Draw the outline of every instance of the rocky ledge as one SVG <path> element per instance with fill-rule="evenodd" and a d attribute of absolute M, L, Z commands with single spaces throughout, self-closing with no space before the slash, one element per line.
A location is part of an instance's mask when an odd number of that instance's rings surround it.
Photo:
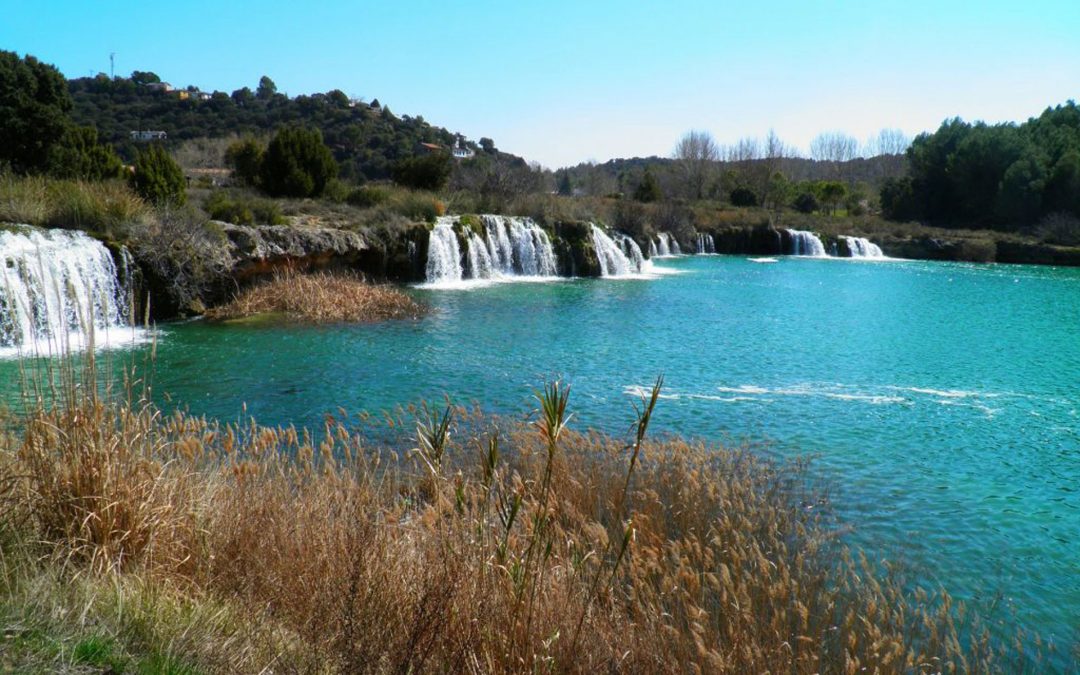
<path fill-rule="evenodd" d="M 266 275 L 285 266 L 303 269 L 322 269 L 328 267 L 342 267 L 356 265 L 372 247 L 362 235 L 351 231 L 329 228 L 306 228 L 287 226 L 245 226 L 217 222 L 227 239 L 227 253 L 231 261 L 232 277 L 238 281 Z"/>

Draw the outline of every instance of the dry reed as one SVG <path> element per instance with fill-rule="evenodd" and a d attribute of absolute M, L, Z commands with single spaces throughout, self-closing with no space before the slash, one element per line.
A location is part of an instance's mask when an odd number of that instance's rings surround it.
<path fill-rule="evenodd" d="M 278 314 L 290 320 L 311 323 L 355 323 L 419 317 L 423 314 L 423 308 L 405 293 L 388 285 L 373 285 L 356 276 L 325 273 L 302 274 L 292 270 L 286 270 L 276 274 L 273 279 L 243 291 L 230 303 L 209 310 L 205 317 L 215 320 L 232 320 L 263 314 Z"/>
<path fill-rule="evenodd" d="M 244 628 L 206 627 L 195 665 L 213 672 L 593 672 L 984 672 L 999 669 L 1017 655 L 993 646 L 986 631 L 967 621 L 947 596 L 912 593 L 879 566 L 851 555 L 838 541 L 830 523 L 802 505 L 812 498 L 802 465 L 775 464 L 750 453 L 671 438 L 652 442 L 645 437 L 660 386 L 643 402 L 630 441 L 569 429 L 569 390 L 554 383 L 539 394 L 539 414 L 533 423 L 491 418 L 463 409 L 403 411 L 378 428 L 378 438 L 415 428 L 411 451 L 372 441 L 363 427 L 328 417 L 321 434 L 249 424 L 225 426 L 177 413 L 163 416 L 154 406 L 104 400 L 94 387 L 72 389 L 65 404 L 37 407 L 0 444 L 0 497 L 34 568 L 110 585 L 173 588 L 182 602 L 220 606 Z M 14 545 L 0 548 L 0 583 L 11 578 Z M 185 640 L 159 649 L 183 649 L 192 636 Z M 148 621 L 177 621 L 151 613 Z"/>

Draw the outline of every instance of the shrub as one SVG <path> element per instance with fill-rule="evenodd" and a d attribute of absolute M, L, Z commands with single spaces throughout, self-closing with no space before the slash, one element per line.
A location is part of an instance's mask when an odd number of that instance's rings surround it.
<path fill-rule="evenodd" d="M 239 225 L 254 225 L 258 224 L 277 225 L 285 224 L 286 220 L 278 203 L 272 200 L 255 198 L 235 194 L 231 195 L 224 191 L 218 190 L 211 193 L 204 203 L 204 208 L 212 219 Z"/>
<path fill-rule="evenodd" d="M 633 196 L 636 201 L 647 203 L 655 202 L 662 199 L 662 192 L 659 183 L 651 171 L 646 170 L 641 181 L 635 190 Z"/>
<path fill-rule="evenodd" d="M 799 212 L 808 214 L 817 211 L 820 207 L 818 200 L 811 192 L 800 192 L 793 201 L 794 208 Z"/>
<path fill-rule="evenodd" d="M 435 152 L 430 154 L 406 158 L 395 162 L 391 169 L 391 176 L 395 182 L 406 187 L 424 190 L 439 190 L 443 188 L 449 179 L 453 166 L 453 161 L 448 152 Z"/>
<path fill-rule="evenodd" d="M 181 168 L 160 145 L 155 144 L 137 152 L 131 181 L 136 193 L 148 201 L 157 205 L 179 206 L 186 202 L 186 182 Z"/>
<path fill-rule="evenodd" d="M 257 186 L 259 179 L 265 150 L 259 142 L 250 136 L 229 145 L 225 152 L 224 158 L 227 166 L 231 168 L 234 176 L 240 183 L 250 186 Z"/>
<path fill-rule="evenodd" d="M 1044 217 L 1036 228 L 1036 234 L 1045 242 L 1058 245 L 1069 246 L 1080 246 L 1080 218 L 1066 212 L 1057 212 Z"/>
<path fill-rule="evenodd" d="M 351 205 L 363 208 L 370 208 L 386 202 L 389 197 L 387 190 L 373 186 L 364 186 L 355 189 L 348 194 L 346 201 Z"/>
<path fill-rule="evenodd" d="M 759 204 L 758 196 L 750 189 L 745 187 L 737 187 L 730 192 L 729 199 L 732 205 L 741 207 L 756 206 Z"/>
<path fill-rule="evenodd" d="M 410 191 L 400 191 L 394 195 L 393 199 L 389 200 L 387 204 L 394 212 L 413 220 L 421 220 L 427 222 L 434 222 L 438 216 L 445 215 L 446 207 L 442 202 L 429 193 Z"/>
<path fill-rule="evenodd" d="M 89 127 L 70 127 L 65 133 L 60 142 L 54 145 L 49 152 L 49 173 L 55 177 L 98 181 L 120 177 L 123 170 L 122 162 L 111 146 L 99 143 L 96 129 Z"/>
<path fill-rule="evenodd" d="M 318 129 L 292 126 L 280 130 L 271 141 L 261 162 L 261 185 L 270 196 L 305 197 L 317 197 L 323 194 L 329 181 L 337 175 L 337 166 Z"/>

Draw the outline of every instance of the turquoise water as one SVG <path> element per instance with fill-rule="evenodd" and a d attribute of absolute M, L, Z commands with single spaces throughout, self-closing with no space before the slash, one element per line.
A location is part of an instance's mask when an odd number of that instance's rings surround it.
<path fill-rule="evenodd" d="M 854 527 L 851 540 L 882 556 L 902 557 L 957 595 L 986 602 L 1000 591 L 1027 625 L 1058 641 L 1072 639 L 1080 625 L 1080 280 L 1080 270 L 922 262 L 788 259 L 761 265 L 740 257 L 711 256 L 666 260 L 661 265 L 677 273 L 646 280 L 590 280 L 505 284 L 467 290 L 412 290 L 435 311 L 418 322 L 326 328 L 240 328 L 191 323 L 166 326 L 157 347 L 156 388 L 198 413 L 234 420 L 246 410 L 262 422 L 317 425 L 326 411 L 378 410 L 447 394 L 457 402 L 479 401 L 488 409 L 515 414 L 532 409 L 532 390 L 557 375 L 571 382 L 576 426 L 600 425 L 620 434 L 630 422 L 634 393 L 664 373 L 667 386 L 652 429 L 739 443 L 747 441 L 779 455 L 816 454 L 818 467 L 834 478 L 833 503 Z"/>

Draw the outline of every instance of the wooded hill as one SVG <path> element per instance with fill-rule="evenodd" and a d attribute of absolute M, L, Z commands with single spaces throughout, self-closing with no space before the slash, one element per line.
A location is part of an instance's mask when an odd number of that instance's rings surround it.
<path fill-rule="evenodd" d="M 153 73 L 135 71 L 129 78 L 110 78 L 104 75 L 67 80 L 74 106 L 71 113 L 74 123 L 97 128 L 100 139 L 115 146 L 124 158 L 133 158 L 138 142 L 130 138 L 133 131 L 165 131 L 169 145 L 196 138 L 251 135 L 264 136 L 292 122 L 318 128 L 341 168 L 341 177 L 358 181 L 389 178 L 393 162 L 414 155 L 426 143 L 447 148 L 458 147 L 479 153 L 496 153 L 492 140 L 484 138 L 478 144 L 444 128 L 431 125 L 420 116 L 397 115 L 376 100 L 366 102 L 351 99 L 340 90 L 290 97 L 278 92 L 270 77 L 263 77 L 255 91 L 246 87 L 228 94 L 220 91 L 204 92 L 194 87 L 171 89 Z"/>

